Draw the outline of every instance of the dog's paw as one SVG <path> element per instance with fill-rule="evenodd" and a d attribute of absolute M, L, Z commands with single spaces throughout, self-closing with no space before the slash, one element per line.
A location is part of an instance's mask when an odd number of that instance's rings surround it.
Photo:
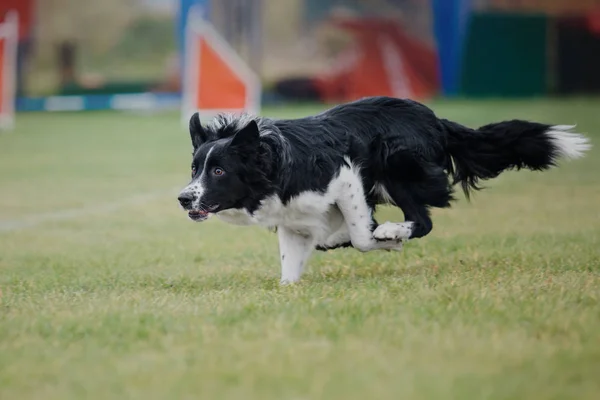
<path fill-rule="evenodd" d="M 412 233 L 413 222 L 393 223 L 389 221 L 379 225 L 374 231 L 373 234 L 373 239 L 380 241 L 400 241 L 407 240 Z"/>

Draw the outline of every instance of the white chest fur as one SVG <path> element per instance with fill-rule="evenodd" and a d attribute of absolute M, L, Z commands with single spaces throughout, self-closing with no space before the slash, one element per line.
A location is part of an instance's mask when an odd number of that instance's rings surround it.
<path fill-rule="evenodd" d="M 258 225 L 266 227 L 285 227 L 302 235 L 311 236 L 318 242 L 322 242 L 334 232 L 339 229 L 344 222 L 343 216 L 333 201 L 326 193 L 308 192 L 303 192 L 284 205 L 277 196 L 270 197 L 264 200 L 258 210 L 251 215 L 245 210 L 227 210 L 216 214 L 219 218 L 226 222 L 238 225 Z"/>

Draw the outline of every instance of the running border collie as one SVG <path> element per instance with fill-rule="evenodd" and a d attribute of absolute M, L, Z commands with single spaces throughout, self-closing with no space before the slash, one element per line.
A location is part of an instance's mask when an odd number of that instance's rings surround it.
<path fill-rule="evenodd" d="M 239 225 L 257 225 L 276 229 L 279 241 L 282 283 L 298 282 L 312 251 L 349 247 L 365 252 L 375 250 L 401 250 L 405 240 L 424 237 L 433 229 L 429 209 L 449 207 L 453 199 L 453 184 L 460 184 L 467 197 L 472 190 L 479 190 L 478 180 L 490 179 L 509 169 L 544 170 L 556 165 L 560 158 L 578 159 L 591 147 L 586 137 L 569 131 L 574 127 L 514 120 L 496 123 L 473 129 L 445 119 L 440 119 L 426 106 L 411 100 L 382 97 L 372 97 L 337 106 L 316 116 L 290 120 L 277 120 L 249 115 L 219 115 L 203 127 L 198 114 L 191 116 L 189 129 L 193 146 L 192 180 L 179 194 L 178 200 L 193 221 L 203 221 L 213 214 L 227 222 Z M 404 212 L 405 221 L 378 224 L 373 217 L 376 205 L 392 204 Z"/>

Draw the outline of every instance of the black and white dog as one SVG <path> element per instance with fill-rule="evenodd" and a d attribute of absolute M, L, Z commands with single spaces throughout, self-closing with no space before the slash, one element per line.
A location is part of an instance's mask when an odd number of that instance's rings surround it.
<path fill-rule="evenodd" d="M 572 126 L 550 125 L 516 120 L 487 125 L 475 130 L 444 119 L 438 119 L 430 109 L 414 101 L 376 96 L 341 105 L 315 116 L 292 120 L 275 120 L 249 115 L 221 115 L 203 127 L 197 113 L 190 119 L 190 132 L 193 145 L 192 180 L 181 192 L 178 200 L 193 221 L 204 221 L 212 214 L 230 223 L 242 225 L 259 225 L 276 229 L 279 241 L 282 283 L 298 281 L 313 250 L 353 247 L 363 252 L 374 250 L 401 250 L 404 241 L 425 236 L 432 230 L 429 207 L 449 207 L 453 197 L 452 184 L 460 183 L 466 195 L 477 186 L 479 180 L 493 178 L 509 168 L 543 170 L 555 165 L 560 158 L 578 158 L 591 147 L 584 136 L 570 132 Z M 376 223 L 373 214 L 378 204 L 392 204 L 403 210 L 405 222 Z"/>

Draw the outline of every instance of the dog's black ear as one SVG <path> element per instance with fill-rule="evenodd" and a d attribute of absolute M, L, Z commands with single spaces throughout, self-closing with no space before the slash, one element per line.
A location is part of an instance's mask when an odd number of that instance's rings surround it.
<path fill-rule="evenodd" d="M 206 142 L 208 138 L 206 132 L 202 126 L 200 120 L 199 113 L 197 112 L 190 117 L 189 127 L 190 135 L 194 150 L 198 148 L 201 144 Z"/>
<path fill-rule="evenodd" d="M 257 122 L 254 120 L 252 120 L 243 128 L 236 133 L 232 139 L 231 146 L 237 148 L 242 148 L 255 147 L 259 145 L 260 134 Z"/>

